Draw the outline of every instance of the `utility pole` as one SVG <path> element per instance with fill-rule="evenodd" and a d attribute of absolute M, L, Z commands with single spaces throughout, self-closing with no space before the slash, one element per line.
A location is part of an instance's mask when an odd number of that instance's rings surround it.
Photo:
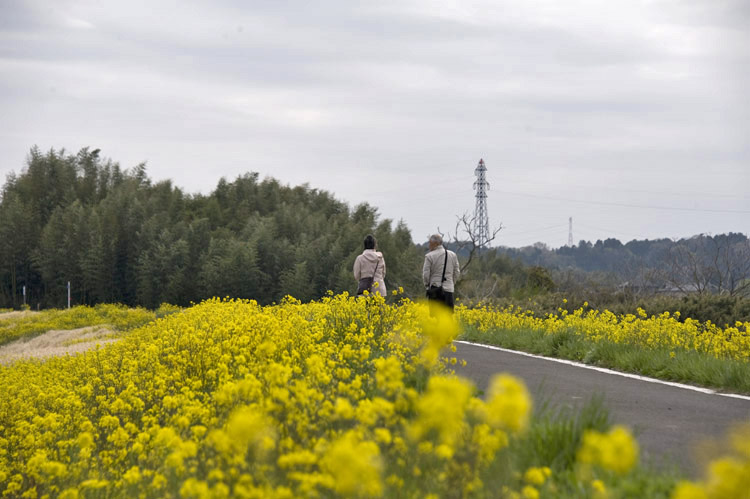
<path fill-rule="evenodd" d="M 569 226 L 568 245 L 569 247 L 573 247 L 573 221 L 572 217 L 569 217 Z"/>
<path fill-rule="evenodd" d="M 474 182 L 473 186 L 476 191 L 476 203 L 474 215 L 474 237 L 477 242 L 477 245 L 480 249 L 485 247 L 490 238 L 489 231 L 489 223 L 487 207 L 487 192 L 490 188 L 490 184 L 486 181 L 486 168 L 483 159 L 480 159 L 479 163 L 475 170 L 475 175 L 478 179 Z"/>

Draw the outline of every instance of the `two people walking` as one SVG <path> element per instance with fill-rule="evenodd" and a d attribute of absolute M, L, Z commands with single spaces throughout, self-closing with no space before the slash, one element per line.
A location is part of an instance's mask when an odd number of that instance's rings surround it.
<path fill-rule="evenodd" d="M 429 251 L 425 256 L 422 275 L 427 297 L 430 302 L 441 302 L 451 309 L 454 309 L 454 300 L 455 284 L 460 276 L 460 268 L 457 255 L 443 246 L 442 236 L 434 233 L 428 241 Z M 376 239 L 371 235 L 367 235 L 364 240 L 364 252 L 357 256 L 354 265 L 354 276 L 358 283 L 358 296 L 366 291 L 370 293 L 377 293 L 384 297 L 388 295 L 384 280 L 386 273 L 386 266 L 382 253 L 376 250 Z"/>

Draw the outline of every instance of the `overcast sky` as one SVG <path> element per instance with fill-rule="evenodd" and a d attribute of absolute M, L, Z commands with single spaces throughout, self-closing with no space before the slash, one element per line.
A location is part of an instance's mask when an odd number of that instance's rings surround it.
<path fill-rule="evenodd" d="M 488 169 L 490 226 L 503 225 L 495 244 L 520 246 L 542 241 L 555 248 L 568 243 L 568 217 L 573 217 L 574 240 L 657 238 L 750 231 L 750 0 L 468 1 L 417 0 L 371 1 L 158 1 L 0 0 L 0 176 L 23 169 L 30 146 L 76 151 L 88 145 L 127 168 L 145 160 L 153 180 L 170 179 L 188 192 L 210 192 L 222 176 L 230 180 L 250 170 L 294 186 L 306 182 L 352 205 L 365 201 L 377 207 L 383 218 L 404 219 L 418 243 L 437 229 L 453 232 L 457 215 L 474 212 L 474 168 L 482 157 Z"/>

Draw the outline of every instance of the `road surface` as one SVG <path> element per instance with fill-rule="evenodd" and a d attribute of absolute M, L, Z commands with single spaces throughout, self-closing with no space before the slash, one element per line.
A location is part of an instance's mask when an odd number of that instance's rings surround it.
<path fill-rule="evenodd" d="M 546 400 L 555 405 L 577 407 L 596 394 L 602 395 L 614 423 L 625 424 L 633 430 L 640 444 L 642 461 L 660 466 L 675 464 L 685 472 L 697 477 L 702 466 L 697 457 L 695 447 L 707 438 L 722 438 L 732 424 L 738 422 L 750 422 L 750 397 L 737 398 L 701 392 L 675 386 L 645 381 L 530 356 L 460 342 L 456 342 L 456 357 L 467 361 L 466 367 L 456 366 L 456 373 L 473 381 L 479 389 L 486 391 L 490 379 L 495 373 L 506 372 L 524 379 L 535 401 Z"/>

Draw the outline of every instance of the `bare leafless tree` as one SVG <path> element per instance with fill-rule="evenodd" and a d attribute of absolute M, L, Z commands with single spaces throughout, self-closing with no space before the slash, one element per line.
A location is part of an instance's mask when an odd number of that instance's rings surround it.
<path fill-rule="evenodd" d="M 468 250 L 468 257 L 459 270 L 464 273 L 473 260 L 475 255 L 479 249 L 478 240 L 475 229 L 476 223 L 476 218 L 465 213 L 457 219 L 455 229 L 453 234 L 448 233 L 448 237 L 455 247 L 457 253 L 463 253 Z M 502 223 L 497 228 L 493 228 L 489 238 L 484 242 L 488 245 L 495 240 L 498 234 L 502 229 Z M 459 237 L 461 233 L 466 234 L 465 238 Z M 443 235 L 439 228 L 438 232 Z"/>
<path fill-rule="evenodd" d="M 481 277 L 467 281 L 461 282 L 461 289 L 463 297 L 475 302 L 486 302 L 500 293 L 507 292 L 510 284 L 506 282 L 507 278 L 500 277 L 494 274 L 482 275 Z"/>
<path fill-rule="evenodd" d="M 688 241 L 675 241 L 666 254 L 667 261 L 663 273 L 664 280 L 676 290 L 684 294 L 692 293 L 703 294 L 709 292 L 714 275 L 714 268 L 706 264 L 704 235 L 700 235 Z"/>
<path fill-rule="evenodd" d="M 621 283 L 617 286 L 620 292 L 629 298 L 633 300 L 653 295 L 664 281 L 659 271 L 647 266 L 643 258 L 635 257 L 619 263 L 617 269 L 618 275 L 627 277 L 627 281 Z"/>
<path fill-rule="evenodd" d="M 726 293 L 732 296 L 743 296 L 750 292 L 750 240 L 736 242 L 732 244 L 726 237 L 715 243 L 715 264 L 717 271 L 718 283 L 717 285 L 720 292 Z"/>
<path fill-rule="evenodd" d="M 665 281 L 682 293 L 694 293 L 703 294 L 712 292 L 734 296 L 741 296 L 750 292 L 750 240 L 734 241 L 729 237 L 702 235 L 674 243 L 667 253 L 665 267 L 660 274 Z"/>

